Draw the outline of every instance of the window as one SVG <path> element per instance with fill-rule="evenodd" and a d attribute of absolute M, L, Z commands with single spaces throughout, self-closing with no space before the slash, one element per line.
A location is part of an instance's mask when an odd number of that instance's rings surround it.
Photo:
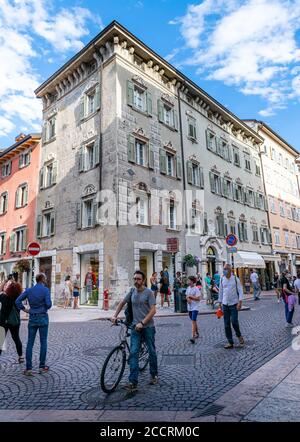
<path fill-rule="evenodd" d="M 51 117 L 45 122 L 43 129 L 43 138 L 45 142 L 48 142 L 54 140 L 56 135 L 56 115 L 55 115 Z"/>
<path fill-rule="evenodd" d="M 269 244 L 271 239 L 270 240 L 270 236 L 269 229 L 265 227 L 261 227 L 260 229 L 261 237 L 261 243 L 267 245 L 265 244 Z"/>
<path fill-rule="evenodd" d="M 210 178 L 211 192 L 214 193 L 221 195 L 222 195 L 222 191 L 221 180 L 220 176 L 212 172 L 210 172 Z"/>
<path fill-rule="evenodd" d="M 255 160 L 255 173 L 257 176 L 261 176 L 261 170 L 260 165 L 258 160 Z"/>
<path fill-rule="evenodd" d="M 226 161 L 231 162 L 231 152 L 230 147 L 228 143 L 224 141 L 222 141 L 223 146 L 222 147 L 223 153 L 223 157 Z"/>
<path fill-rule="evenodd" d="M 198 210 L 194 208 L 192 210 L 192 227 L 191 229 L 193 233 L 197 234 L 201 234 L 201 212 Z"/>
<path fill-rule="evenodd" d="M 28 202 L 28 185 L 26 184 L 21 184 L 23 185 L 19 186 L 16 192 L 16 194 L 15 207 L 18 208 L 24 207 Z"/>
<path fill-rule="evenodd" d="M 280 244 L 280 231 L 278 229 L 274 229 L 273 234 L 274 232 L 274 241 L 275 245 L 279 246 Z"/>
<path fill-rule="evenodd" d="M 12 162 L 10 161 L 8 162 L 7 162 L 2 166 L 1 170 L 1 174 L 2 178 L 9 176 L 11 174 L 12 166 Z"/>
<path fill-rule="evenodd" d="M 204 179 L 202 166 L 201 168 L 198 163 L 195 163 L 191 161 L 187 161 L 187 177 L 188 183 L 195 186 L 200 188 L 204 188 Z"/>
<path fill-rule="evenodd" d="M 169 226 L 167 226 L 171 229 L 176 229 L 176 209 L 175 202 L 172 200 L 170 200 L 169 209 L 169 218 L 168 216 Z"/>
<path fill-rule="evenodd" d="M 49 210 L 40 215 L 37 216 L 37 238 L 45 237 L 49 237 L 55 234 L 55 211 L 53 210 L 49 211 Z"/>
<path fill-rule="evenodd" d="M 252 225 L 252 232 L 253 238 L 253 242 L 258 243 L 259 241 L 258 229 L 257 225 Z"/>
<path fill-rule="evenodd" d="M 284 167 L 288 169 L 289 167 L 289 161 L 287 157 L 285 159 L 285 163 Z"/>
<path fill-rule="evenodd" d="M 132 163 L 146 167 L 150 169 L 154 169 L 154 149 L 152 143 L 147 142 L 133 136 L 134 135 L 128 134 L 128 145 L 127 149 L 128 161 Z M 97 161 L 100 156 L 100 152 L 97 153 L 98 156 Z M 166 163 L 165 166 L 166 169 Z"/>
<path fill-rule="evenodd" d="M 284 233 L 285 242 L 285 246 L 289 246 L 289 233 L 290 232 L 286 231 Z"/>
<path fill-rule="evenodd" d="M 296 208 L 294 207 L 292 207 L 291 210 L 292 214 L 292 218 L 294 221 L 298 221 L 298 212 Z"/>
<path fill-rule="evenodd" d="M 274 148 L 272 148 L 271 151 L 271 156 L 272 160 L 276 160 L 276 153 Z"/>
<path fill-rule="evenodd" d="M 238 184 L 234 184 L 234 199 L 235 201 L 243 203 L 244 201 L 244 190 L 242 185 Z"/>
<path fill-rule="evenodd" d="M 148 212 L 149 200 L 147 195 L 143 196 L 138 196 L 136 200 L 137 210 L 137 224 L 146 225 L 148 225 L 149 224 L 148 219 Z"/>
<path fill-rule="evenodd" d="M 182 167 L 181 158 L 173 153 L 163 148 L 162 147 L 159 151 L 159 161 L 160 173 L 164 174 L 170 177 L 175 177 L 173 178 L 181 179 L 182 175 Z M 151 150 L 150 148 L 150 152 L 151 154 Z"/>
<path fill-rule="evenodd" d="M 245 158 L 245 168 L 247 171 L 251 171 L 251 167 L 250 154 L 246 153 L 244 154 Z"/>
<path fill-rule="evenodd" d="M 269 196 L 269 208 L 272 213 L 276 213 L 275 201 L 273 197 Z"/>
<path fill-rule="evenodd" d="M 224 214 L 220 213 L 217 213 L 216 216 L 216 234 L 219 236 L 224 237 L 225 235 L 225 227 Z"/>
<path fill-rule="evenodd" d="M 208 213 L 204 212 L 203 219 L 203 233 L 205 236 L 208 232 L 208 223 L 207 214 Z"/>
<path fill-rule="evenodd" d="M 256 207 L 262 210 L 265 210 L 265 198 L 263 194 L 257 193 L 256 194 Z"/>
<path fill-rule="evenodd" d="M 98 83 L 97 85 L 90 89 L 84 93 L 80 100 L 79 105 L 80 120 L 87 118 L 91 115 L 95 113 L 100 107 L 100 86 Z"/>
<path fill-rule="evenodd" d="M 196 130 L 196 122 L 195 118 L 191 117 L 188 117 L 188 137 L 194 139 L 192 140 L 196 140 L 197 139 Z"/>
<path fill-rule="evenodd" d="M 300 249 L 300 235 L 297 235 L 296 238 L 297 244 L 297 248 Z"/>
<path fill-rule="evenodd" d="M 234 234 L 236 234 L 236 224 L 234 220 L 230 220 L 229 223 L 229 233 Z"/>
<path fill-rule="evenodd" d="M 40 171 L 39 183 L 40 189 L 48 188 L 49 187 L 55 184 L 56 184 L 57 178 L 57 163 L 56 161 L 52 161 L 52 162 L 45 165 L 44 165 Z"/>
<path fill-rule="evenodd" d="M 127 83 L 127 102 L 129 106 L 136 110 L 146 113 L 150 115 L 152 114 L 152 96 L 150 92 L 146 90 L 146 87 L 139 86 L 133 83 L 132 81 L 128 80 Z"/>
<path fill-rule="evenodd" d="M 229 179 L 224 178 L 223 181 L 223 196 L 224 196 L 231 199 L 233 198 L 232 189 L 232 181 Z"/>
<path fill-rule="evenodd" d="M 8 192 L 5 192 L 1 194 L 0 199 L 0 215 L 2 215 L 6 213 L 8 208 Z"/>
<path fill-rule="evenodd" d="M 216 143 L 216 138 L 215 134 L 208 130 L 206 130 L 206 134 L 207 148 L 209 150 L 216 153 L 217 148 Z"/>
<path fill-rule="evenodd" d="M 0 235 L 0 255 L 5 255 L 6 253 L 6 234 L 5 232 L 1 232 Z"/>
<path fill-rule="evenodd" d="M 281 153 L 279 153 L 278 158 L 278 164 L 283 165 L 283 157 Z"/>
<path fill-rule="evenodd" d="M 100 144 L 99 139 L 97 139 L 85 145 L 80 148 L 79 153 L 79 172 L 85 172 L 92 169 L 97 166 L 100 162 Z"/>
<path fill-rule="evenodd" d="M 286 211 L 287 217 L 288 219 L 292 219 L 292 214 L 291 207 L 288 205 L 286 205 Z"/>
<path fill-rule="evenodd" d="M 285 211 L 283 203 L 279 202 L 279 207 L 280 215 L 281 217 L 285 217 Z"/>
<path fill-rule="evenodd" d="M 254 191 L 250 189 L 249 188 L 247 193 L 248 193 L 247 199 L 248 203 L 249 206 L 254 207 Z"/>
<path fill-rule="evenodd" d="M 297 247 L 296 242 L 296 236 L 294 232 L 291 232 L 291 246 L 292 248 L 296 248 Z"/>
<path fill-rule="evenodd" d="M 19 159 L 19 168 L 21 168 L 25 167 L 29 165 L 31 160 L 31 151 L 27 151 L 27 152 L 20 154 Z"/>
<path fill-rule="evenodd" d="M 97 224 L 97 220 L 98 204 L 95 199 L 96 198 L 87 198 L 89 199 L 84 199 L 79 203 L 77 205 L 76 215 L 77 221 L 77 228 L 80 229 L 92 228 L 96 226 Z"/>
<path fill-rule="evenodd" d="M 239 149 L 237 147 L 233 147 L 233 151 L 234 163 L 235 165 L 240 167 L 240 160 Z"/>
<path fill-rule="evenodd" d="M 165 104 L 162 100 L 158 100 L 158 117 L 159 121 L 176 130 L 178 130 L 178 117 L 177 113 L 173 107 L 172 105 Z"/>
<path fill-rule="evenodd" d="M 27 247 L 27 227 L 23 227 L 18 229 L 11 233 L 10 240 L 10 252 L 18 252 L 25 251 Z"/>
<path fill-rule="evenodd" d="M 239 240 L 242 242 L 246 242 L 248 241 L 247 230 L 247 223 L 244 221 L 242 221 L 238 223 L 238 232 Z"/>

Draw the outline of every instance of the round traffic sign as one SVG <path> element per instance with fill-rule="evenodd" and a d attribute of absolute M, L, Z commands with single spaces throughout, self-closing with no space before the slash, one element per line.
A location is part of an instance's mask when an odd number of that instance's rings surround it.
<path fill-rule="evenodd" d="M 234 234 L 230 234 L 226 236 L 226 242 L 228 246 L 232 246 L 231 247 L 236 245 L 238 240 L 236 235 Z"/>
<path fill-rule="evenodd" d="M 32 242 L 29 244 L 28 245 L 27 249 L 29 254 L 33 256 L 38 255 L 40 252 L 40 245 L 36 242 Z"/>

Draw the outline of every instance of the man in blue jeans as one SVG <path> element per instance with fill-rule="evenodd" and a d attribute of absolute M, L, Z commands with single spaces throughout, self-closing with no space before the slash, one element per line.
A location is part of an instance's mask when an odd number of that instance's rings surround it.
<path fill-rule="evenodd" d="M 235 331 L 236 335 L 239 340 L 240 346 L 244 346 L 244 340 L 241 334 L 239 326 L 238 317 L 238 311 L 242 308 L 243 291 L 242 286 L 238 277 L 236 277 L 232 271 L 232 268 L 230 264 L 225 264 L 223 271 L 223 276 L 220 281 L 219 297 L 218 300 L 221 305 L 222 303 L 222 308 L 224 315 L 225 334 L 228 342 L 223 348 L 229 349 L 233 348 L 234 344 L 232 334 L 231 324 Z"/>
<path fill-rule="evenodd" d="M 46 282 L 46 277 L 42 272 L 36 276 L 36 285 L 27 289 L 17 298 L 16 303 L 17 308 L 24 311 L 29 314 L 28 331 L 28 339 L 26 351 L 26 369 L 23 373 L 28 376 L 32 376 L 32 356 L 33 348 L 37 331 L 39 331 L 40 339 L 40 356 L 39 373 L 48 372 L 49 367 L 45 365 L 46 361 L 47 348 L 48 326 L 49 326 L 48 311 L 52 305 L 49 289 L 45 286 Z M 26 299 L 28 299 L 30 309 L 26 309 L 22 302 Z"/>
<path fill-rule="evenodd" d="M 115 323 L 122 308 L 131 300 L 133 317 L 130 346 L 130 355 L 129 359 L 130 367 L 129 383 L 124 387 L 131 392 L 137 391 L 139 368 L 139 354 L 141 346 L 141 341 L 143 338 L 147 346 L 149 355 L 150 375 L 151 375 L 150 384 L 153 385 L 157 384 L 158 380 L 157 357 L 155 345 L 155 330 L 153 318 L 156 312 L 156 302 L 153 292 L 145 286 L 145 276 L 143 272 L 139 270 L 137 270 L 134 275 L 134 286 L 125 297 L 118 305 L 114 317 L 110 320 Z"/>

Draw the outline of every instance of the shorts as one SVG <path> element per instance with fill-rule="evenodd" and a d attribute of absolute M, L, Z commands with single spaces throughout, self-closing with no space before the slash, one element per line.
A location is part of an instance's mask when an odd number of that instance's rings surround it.
<path fill-rule="evenodd" d="M 198 312 L 197 310 L 192 310 L 194 311 L 189 311 L 189 316 L 192 321 L 196 321 L 197 320 Z"/>
<path fill-rule="evenodd" d="M 73 295 L 74 297 L 78 297 L 79 296 L 79 292 L 77 291 L 73 291 Z"/>

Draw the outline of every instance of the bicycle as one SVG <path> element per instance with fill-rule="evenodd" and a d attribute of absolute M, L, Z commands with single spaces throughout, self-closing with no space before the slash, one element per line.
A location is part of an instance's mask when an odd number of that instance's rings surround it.
<path fill-rule="evenodd" d="M 106 358 L 103 365 L 100 376 L 100 385 L 102 390 L 106 393 L 112 393 L 117 387 L 122 379 L 126 364 L 129 364 L 129 358 L 130 350 L 128 342 L 128 337 L 130 337 L 130 327 L 122 320 L 117 320 L 115 324 L 117 326 L 121 326 L 119 337 L 120 337 L 120 343 L 115 347 L 111 351 Z M 144 340 L 142 340 L 139 356 L 139 371 L 143 372 L 146 368 L 149 362 L 149 356 L 147 347 Z"/>

